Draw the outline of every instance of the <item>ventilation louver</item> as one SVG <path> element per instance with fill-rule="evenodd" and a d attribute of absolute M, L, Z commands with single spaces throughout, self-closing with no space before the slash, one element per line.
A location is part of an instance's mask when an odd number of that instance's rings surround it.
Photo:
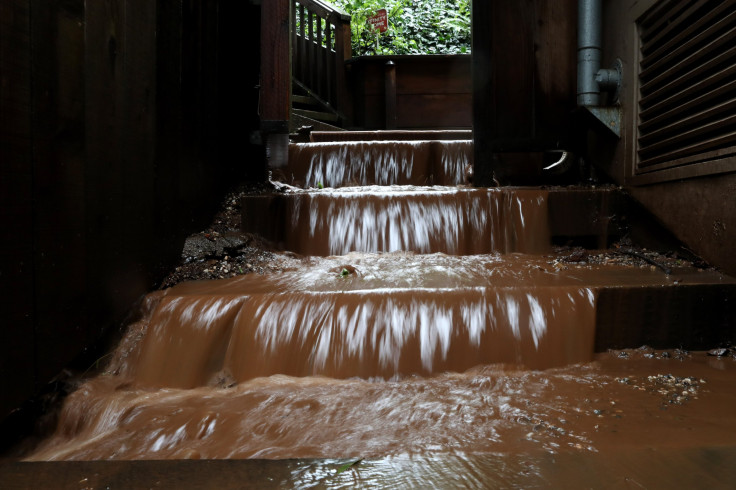
<path fill-rule="evenodd" d="M 736 154 L 736 0 L 669 0 L 659 2 L 638 20 L 641 53 L 639 79 L 640 83 L 637 174 L 716 160 Z"/>

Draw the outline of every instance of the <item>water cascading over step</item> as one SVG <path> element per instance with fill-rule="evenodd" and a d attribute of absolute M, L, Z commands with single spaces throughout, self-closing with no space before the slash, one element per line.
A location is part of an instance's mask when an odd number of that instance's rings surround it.
<path fill-rule="evenodd" d="M 449 187 L 369 186 L 318 190 L 291 190 L 283 194 L 262 197 L 248 196 L 244 202 L 243 229 L 260 234 L 288 250 L 306 255 L 340 255 L 354 251 L 367 252 L 411 251 L 418 253 L 440 252 L 455 255 L 468 255 L 498 252 L 543 253 L 550 250 L 550 236 L 548 226 L 547 192 L 542 190 L 484 189 Z"/>
<path fill-rule="evenodd" d="M 587 398 L 604 398 L 610 388 L 623 389 L 618 376 L 603 374 L 585 364 L 542 373 L 517 368 L 544 369 L 591 361 L 596 347 L 608 348 L 613 338 L 630 345 L 630 325 L 646 325 L 645 335 L 665 333 L 689 313 L 683 333 L 701 338 L 696 322 L 729 324 L 731 304 L 736 304 L 736 282 L 716 272 L 685 268 L 671 272 L 606 263 L 574 265 L 550 248 L 553 235 L 587 234 L 605 245 L 611 221 L 603 212 L 614 199 L 606 192 L 556 192 L 537 189 L 474 189 L 458 186 L 466 169 L 466 142 L 378 143 L 294 145 L 291 184 L 337 188 L 307 189 L 281 186 L 281 193 L 243 198 L 243 231 L 258 232 L 298 255 L 285 254 L 281 272 L 183 284 L 147 296 L 141 320 L 130 326 L 105 374 L 83 385 L 66 403 L 56 432 L 30 459 L 97 459 L 374 457 L 456 451 L 479 454 L 525 452 L 539 444 L 547 451 L 589 446 L 599 432 L 600 412 Z M 601 332 L 600 309 L 616 319 Z M 591 230 L 575 229 L 582 220 Z"/>
<path fill-rule="evenodd" d="M 289 166 L 278 174 L 285 183 L 307 188 L 382 185 L 456 185 L 467 183 L 467 172 L 472 164 L 472 140 L 421 140 L 417 141 L 358 141 L 303 143 L 289 145 Z"/>
<path fill-rule="evenodd" d="M 588 360 L 593 352 L 594 290 L 570 279 L 551 282 L 527 261 L 507 261 L 497 257 L 460 258 L 443 255 L 373 255 L 355 254 L 345 257 L 318 260 L 275 277 L 246 276 L 226 281 L 183 284 L 154 300 L 155 306 L 140 326 L 143 337 L 120 373 L 132 376 L 145 385 L 187 388 L 215 384 L 219 378 L 240 381 L 271 375 L 351 377 L 391 379 L 449 371 L 461 372 L 479 364 L 502 363 L 543 368 Z"/>

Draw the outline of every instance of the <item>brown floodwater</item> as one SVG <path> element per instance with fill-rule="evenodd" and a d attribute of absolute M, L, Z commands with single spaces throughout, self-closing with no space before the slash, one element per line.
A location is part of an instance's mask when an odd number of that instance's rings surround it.
<path fill-rule="evenodd" d="M 731 281 L 716 273 L 683 269 L 670 276 L 649 268 L 602 265 L 557 270 L 549 257 L 510 255 L 456 257 L 439 254 L 351 254 L 344 257 L 313 258 L 298 262 L 282 273 L 185 284 L 148 296 L 141 321 L 131 326 L 106 373 L 86 383 L 66 400 L 56 432 L 27 459 L 31 460 L 286 458 L 364 458 L 362 473 L 351 470 L 349 482 L 377 483 L 406 465 L 429 465 L 402 482 L 408 485 L 509 483 L 523 471 L 540 475 L 551 454 L 576 462 L 578 457 L 649 449 L 681 459 L 687 453 L 713 447 L 730 448 L 736 443 L 736 360 L 695 353 L 642 349 L 592 354 L 596 294 L 599 288 L 630 284 L 672 287 L 677 283 Z"/>
<path fill-rule="evenodd" d="M 56 430 L 26 460 L 140 460 L 126 471 L 145 470 L 144 460 L 214 460 L 259 459 L 256 486 L 489 488 L 611 487 L 622 488 L 733 487 L 736 476 L 736 358 L 675 349 L 657 350 L 646 347 L 595 353 L 599 297 L 614 290 L 622 308 L 637 305 L 616 319 L 646 314 L 654 331 L 667 331 L 673 321 L 652 298 L 646 291 L 691 291 L 702 296 L 705 285 L 734 287 L 734 280 L 721 274 L 678 265 L 639 267 L 608 258 L 588 264 L 552 251 L 547 191 L 539 189 L 472 189 L 462 187 L 473 151 L 471 141 L 439 140 L 291 144 L 288 168 L 281 170 L 281 193 L 247 200 L 242 221 L 292 252 L 280 272 L 182 284 L 146 297 L 139 320 L 130 326 L 105 372 L 81 385 L 63 404 Z M 192 482 L 217 470 L 234 471 L 236 467 L 193 465 L 168 468 Z M 93 481 L 115 467 L 80 466 L 79 484 L 94 488 Z M 645 301 L 630 301 L 640 287 Z"/>
<path fill-rule="evenodd" d="M 664 450 L 733 445 L 736 441 L 736 419 L 733 408 L 736 401 L 736 363 L 731 359 L 715 359 L 696 352 L 681 359 L 668 350 L 669 358 L 661 358 L 661 350 L 648 360 L 634 350 L 626 360 L 611 354 L 599 355 L 591 362 L 547 370 L 521 370 L 508 366 L 482 365 L 461 373 L 450 373 L 388 381 L 352 379 L 340 380 L 316 376 L 299 378 L 280 375 L 257 378 L 225 388 L 203 386 L 192 389 L 138 387 L 134 380 L 119 376 L 102 376 L 88 383 L 72 395 L 65 406 L 57 433 L 28 459 L 32 460 L 89 459 L 250 458 L 379 458 L 413 456 L 553 453 L 593 453 L 648 448 Z"/>

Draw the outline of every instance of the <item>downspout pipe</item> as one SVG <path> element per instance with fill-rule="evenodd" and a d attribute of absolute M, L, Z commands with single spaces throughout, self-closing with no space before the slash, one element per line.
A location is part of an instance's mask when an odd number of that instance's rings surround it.
<path fill-rule="evenodd" d="M 601 69 L 602 51 L 602 0 L 579 0 L 578 7 L 578 76 L 577 80 L 578 86 L 577 94 L 578 106 L 600 106 L 601 91 L 610 91 L 618 89 L 621 79 L 621 70 L 620 63 L 616 63 L 615 67 L 611 69 Z"/>
<path fill-rule="evenodd" d="M 621 119 L 619 107 L 601 107 L 602 98 L 601 92 L 614 91 L 614 99 L 618 98 L 622 77 L 622 63 L 618 59 L 612 69 L 601 69 L 602 51 L 602 8 L 603 0 L 578 0 L 578 55 L 577 78 L 577 102 L 578 106 L 584 107 L 616 134 L 620 137 L 620 125 Z"/>
<path fill-rule="evenodd" d="M 602 52 L 602 0 L 579 0 L 578 5 L 578 59 L 577 82 L 577 103 L 581 106 L 598 106 L 600 102 L 600 88 L 596 78 L 601 66 Z"/>

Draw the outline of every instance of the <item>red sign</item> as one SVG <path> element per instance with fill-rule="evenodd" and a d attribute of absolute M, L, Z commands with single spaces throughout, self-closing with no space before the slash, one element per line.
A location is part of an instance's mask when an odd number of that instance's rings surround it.
<path fill-rule="evenodd" d="M 376 14 L 368 18 L 367 17 L 367 21 L 376 31 L 383 32 L 387 31 L 388 27 L 387 11 L 385 9 L 381 9 L 376 12 Z"/>

